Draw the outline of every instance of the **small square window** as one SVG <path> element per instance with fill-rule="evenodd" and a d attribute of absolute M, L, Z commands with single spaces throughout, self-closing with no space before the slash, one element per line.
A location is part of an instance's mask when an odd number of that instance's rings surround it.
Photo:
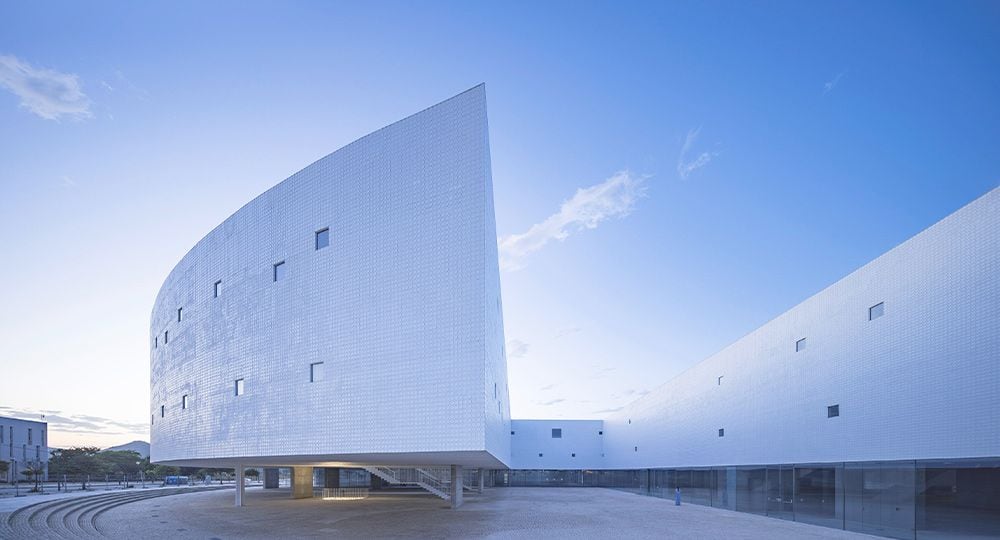
<path fill-rule="evenodd" d="M 804 350 L 806 347 L 806 338 L 798 339 L 795 343 L 795 351 L 798 352 Z"/>
<path fill-rule="evenodd" d="M 719 428 L 718 431 L 718 437 L 724 437 L 725 435 L 725 433 L 724 428 Z"/>
<path fill-rule="evenodd" d="M 554 438 L 562 438 L 562 432 L 561 428 L 553 428 L 551 431 L 551 437 Z"/>
<path fill-rule="evenodd" d="M 189 401 L 188 395 L 183 395 L 182 398 L 182 409 L 188 409 Z"/>
<path fill-rule="evenodd" d="M 165 406 L 163 405 L 162 404 L 160 409 L 161 417 L 162 419 L 165 415 Z M 30 440 L 29 441 L 30 443 Z"/>
<path fill-rule="evenodd" d="M 315 250 L 319 250 L 325 248 L 329 246 L 329 228 L 325 228 L 315 232 Z"/>
<path fill-rule="evenodd" d="M 281 261 L 273 265 L 273 281 L 276 282 L 285 278 L 286 271 L 285 262 Z"/>
<path fill-rule="evenodd" d="M 154 348 L 158 348 L 158 336 L 154 336 Z"/>
<path fill-rule="evenodd" d="M 637 452 L 638 450 L 637 446 L 634 447 L 634 452 Z"/>
<path fill-rule="evenodd" d="M 511 431 L 510 433 L 511 435 L 515 435 L 515 431 Z"/>
<path fill-rule="evenodd" d="M 717 377 L 717 386 L 721 386 L 721 382 L 723 378 L 721 375 Z"/>
<path fill-rule="evenodd" d="M 869 308 L 869 320 L 873 320 L 880 317 L 884 315 L 884 302 L 881 302 Z"/>
<path fill-rule="evenodd" d="M 838 417 L 839 415 L 839 404 L 835 405 L 828 406 L 828 418 Z"/>
<path fill-rule="evenodd" d="M 165 331 L 164 336 L 164 343 L 167 344 L 168 344 L 168 340 L 169 332 L 167 331 Z"/>
<path fill-rule="evenodd" d="M 244 379 L 237 379 L 234 384 L 235 390 L 235 396 L 239 396 L 244 394 Z"/>
<path fill-rule="evenodd" d="M 543 457 L 543 453 L 539 453 L 538 456 L 539 457 Z"/>
<path fill-rule="evenodd" d="M 324 378 L 324 362 L 319 362 L 310 364 L 310 383 L 322 381 Z"/>
<path fill-rule="evenodd" d="M 573 453 L 572 452 L 571 457 L 575 458 L 577 456 L 575 455 L 577 454 Z"/>
<path fill-rule="evenodd" d="M 177 322 L 181 322 L 182 320 L 182 312 L 183 308 L 178 308 L 177 311 Z"/>
<path fill-rule="evenodd" d="M 213 284 L 214 297 L 217 298 L 221 295 L 222 289 L 222 280 L 218 280 Z"/>
<path fill-rule="evenodd" d="M 600 435 L 603 435 L 603 430 L 601 430 L 597 433 Z"/>

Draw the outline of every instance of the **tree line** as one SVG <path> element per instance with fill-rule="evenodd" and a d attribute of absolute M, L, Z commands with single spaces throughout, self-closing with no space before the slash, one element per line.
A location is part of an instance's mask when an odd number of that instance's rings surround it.
<path fill-rule="evenodd" d="M 49 464 L 49 478 L 55 480 L 64 476 L 75 477 L 86 475 L 96 478 L 106 475 L 136 475 L 143 473 L 150 478 L 162 478 L 166 476 L 178 475 L 202 478 L 208 475 L 215 475 L 234 472 L 232 468 L 210 468 L 180 467 L 151 464 L 148 457 L 142 457 L 138 452 L 127 450 L 102 450 L 96 447 L 71 447 L 73 448 L 51 450 Z M 253 476 L 258 471 L 248 472 L 248 476 Z"/>

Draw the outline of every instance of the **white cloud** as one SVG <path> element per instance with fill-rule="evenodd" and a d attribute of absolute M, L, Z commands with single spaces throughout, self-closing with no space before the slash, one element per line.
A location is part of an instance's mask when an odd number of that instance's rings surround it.
<path fill-rule="evenodd" d="M 826 95 L 828 93 L 833 90 L 840 80 L 846 73 L 846 70 L 837 74 L 832 80 L 825 83 L 824 88 L 822 95 Z"/>
<path fill-rule="evenodd" d="M 543 248 L 551 240 L 564 240 L 574 232 L 595 228 L 602 222 L 612 218 L 627 216 L 633 209 L 636 201 L 645 195 L 645 181 L 649 176 L 636 176 L 626 170 L 617 173 L 601 183 L 585 188 L 578 189 L 572 198 L 562 203 L 560 210 L 543 221 L 533 225 L 524 233 L 505 236 L 498 239 L 501 269 L 511 271 L 523 268 L 528 255 Z"/>
<path fill-rule="evenodd" d="M 689 159 L 688 155 L 697 139 L 701 129 L 700 127 L 695 129 L 689 130 L 682 147 L 678 159 L 677 168 L 677 172 L 680 178 L 686 180 L 691 173 L 707 165 L 712 159 L 718 155 L 718 152 L 702 152 L 692 159 Z"/>
<path fill-rule="evenodd" d="M 507 357 L 512 358 L 523 358 L 527 353 L 529 348 L 529 344 L 516 339 L 512 339 L 507 342 Z"/>
<path fill-rule="evenodd" d="M 0 55 L 0 85 L 20 98 L 20 105 L 43 119 L 58 120 L 62 117 L 81 119 L 91 117 L 89 100 L 82 90 L 77 76 L 43 68 L 37 68 L 11 55 Z"/>

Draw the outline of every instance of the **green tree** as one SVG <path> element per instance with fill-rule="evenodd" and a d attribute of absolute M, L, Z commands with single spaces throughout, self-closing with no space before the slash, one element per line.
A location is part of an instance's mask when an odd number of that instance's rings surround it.
<path fill-rule="evenodd" d="M 50 473 L 58 476 L 67 475 L 77 476 L 82 475 L 95 475 L 104 474 L 104 468 L 97 456 L 101 450 L 96 447 L 72 447 L 72 448 L 52 450 L 49 463 Z"/>
<path fill-rule="evenodd" d="M 28 479 L 34 480 L 35 485 L 32 491 L 39 491 L 39 478 L 44 472 L 44 468 L 40 467 L 36 467 L 30 464 L 20 472 Z"/>
<path fill-rule="evenodd" d="M 134 451 L 110 451 L 106 450 L 100 452 L 95 456 L 99 463 L 105 474 L 111 474 L 116 475 L 124 473 L 127 474 L 137 474 L 142 470 L 143 460 L 140 454 Z"/>
<path fill-rule="evenodd" d="M 179 471 L 178 467 L 162 465 L 155 465 L 149 472 L 152 476 L 162 478 L 168 476 L 178 475 Z"/>

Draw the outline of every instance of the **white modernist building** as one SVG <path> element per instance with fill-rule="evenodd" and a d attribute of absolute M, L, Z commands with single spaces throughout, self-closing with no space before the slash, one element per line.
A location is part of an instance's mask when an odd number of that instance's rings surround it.
<path fill-rule="evenodd" d="M 49 453 L 47 443 L 47 423 L 43 421 L 26 420 L 7 417 L 0 417 L 0 462 L 7 463 L 7 471 L 0 475 L 0 482 L 12 483 L 16 480 L 23 481 L 32 479 L 22 474 L 22 471 L 36 469 L 43 471 L 39 476 L 39 480 L 48 480 L 48 471 Z"/>
<path fill-rule="evenodd" d="M 484 86 L 479 86 L 362 138 L 320 160 L 251 201 L 196 244 L 167 277 L 154 306 L 151 325 L 151 458 L 154 462 L 204 467 L 292 467 L 295 484 L 311 494 L 310 467 L 364 467 L 384 481 L 418 483 L 442 495 L 449 480 L 426 472 L 428 467 L 450 466 L 450 479 L 464 467 L 493 470 L 492 485 L 600 485 L 665 496 L 682 486 L 694 502 L 906 538 L 922 530 L 946 530 L 956 522 L 982 525 L 979 512 L 999 511 L 1000 472 L 1000 189 L 995 189 L 604 420 L 510 420 Z M 453 505 L 461 501 L 460 482 L 449 482 Z"/>
<path fill-rule="evenodd" d="M 248 203 L 198 242 L 168 276 L 157 297 L 151 317 L 151 459 L 158 463 L 205 466 L 272 465 L 411 464 L 501 468 L 509 464 L 509 409 L 484 85 L 480 86 L 366 136 L 317 161 Z"/>

